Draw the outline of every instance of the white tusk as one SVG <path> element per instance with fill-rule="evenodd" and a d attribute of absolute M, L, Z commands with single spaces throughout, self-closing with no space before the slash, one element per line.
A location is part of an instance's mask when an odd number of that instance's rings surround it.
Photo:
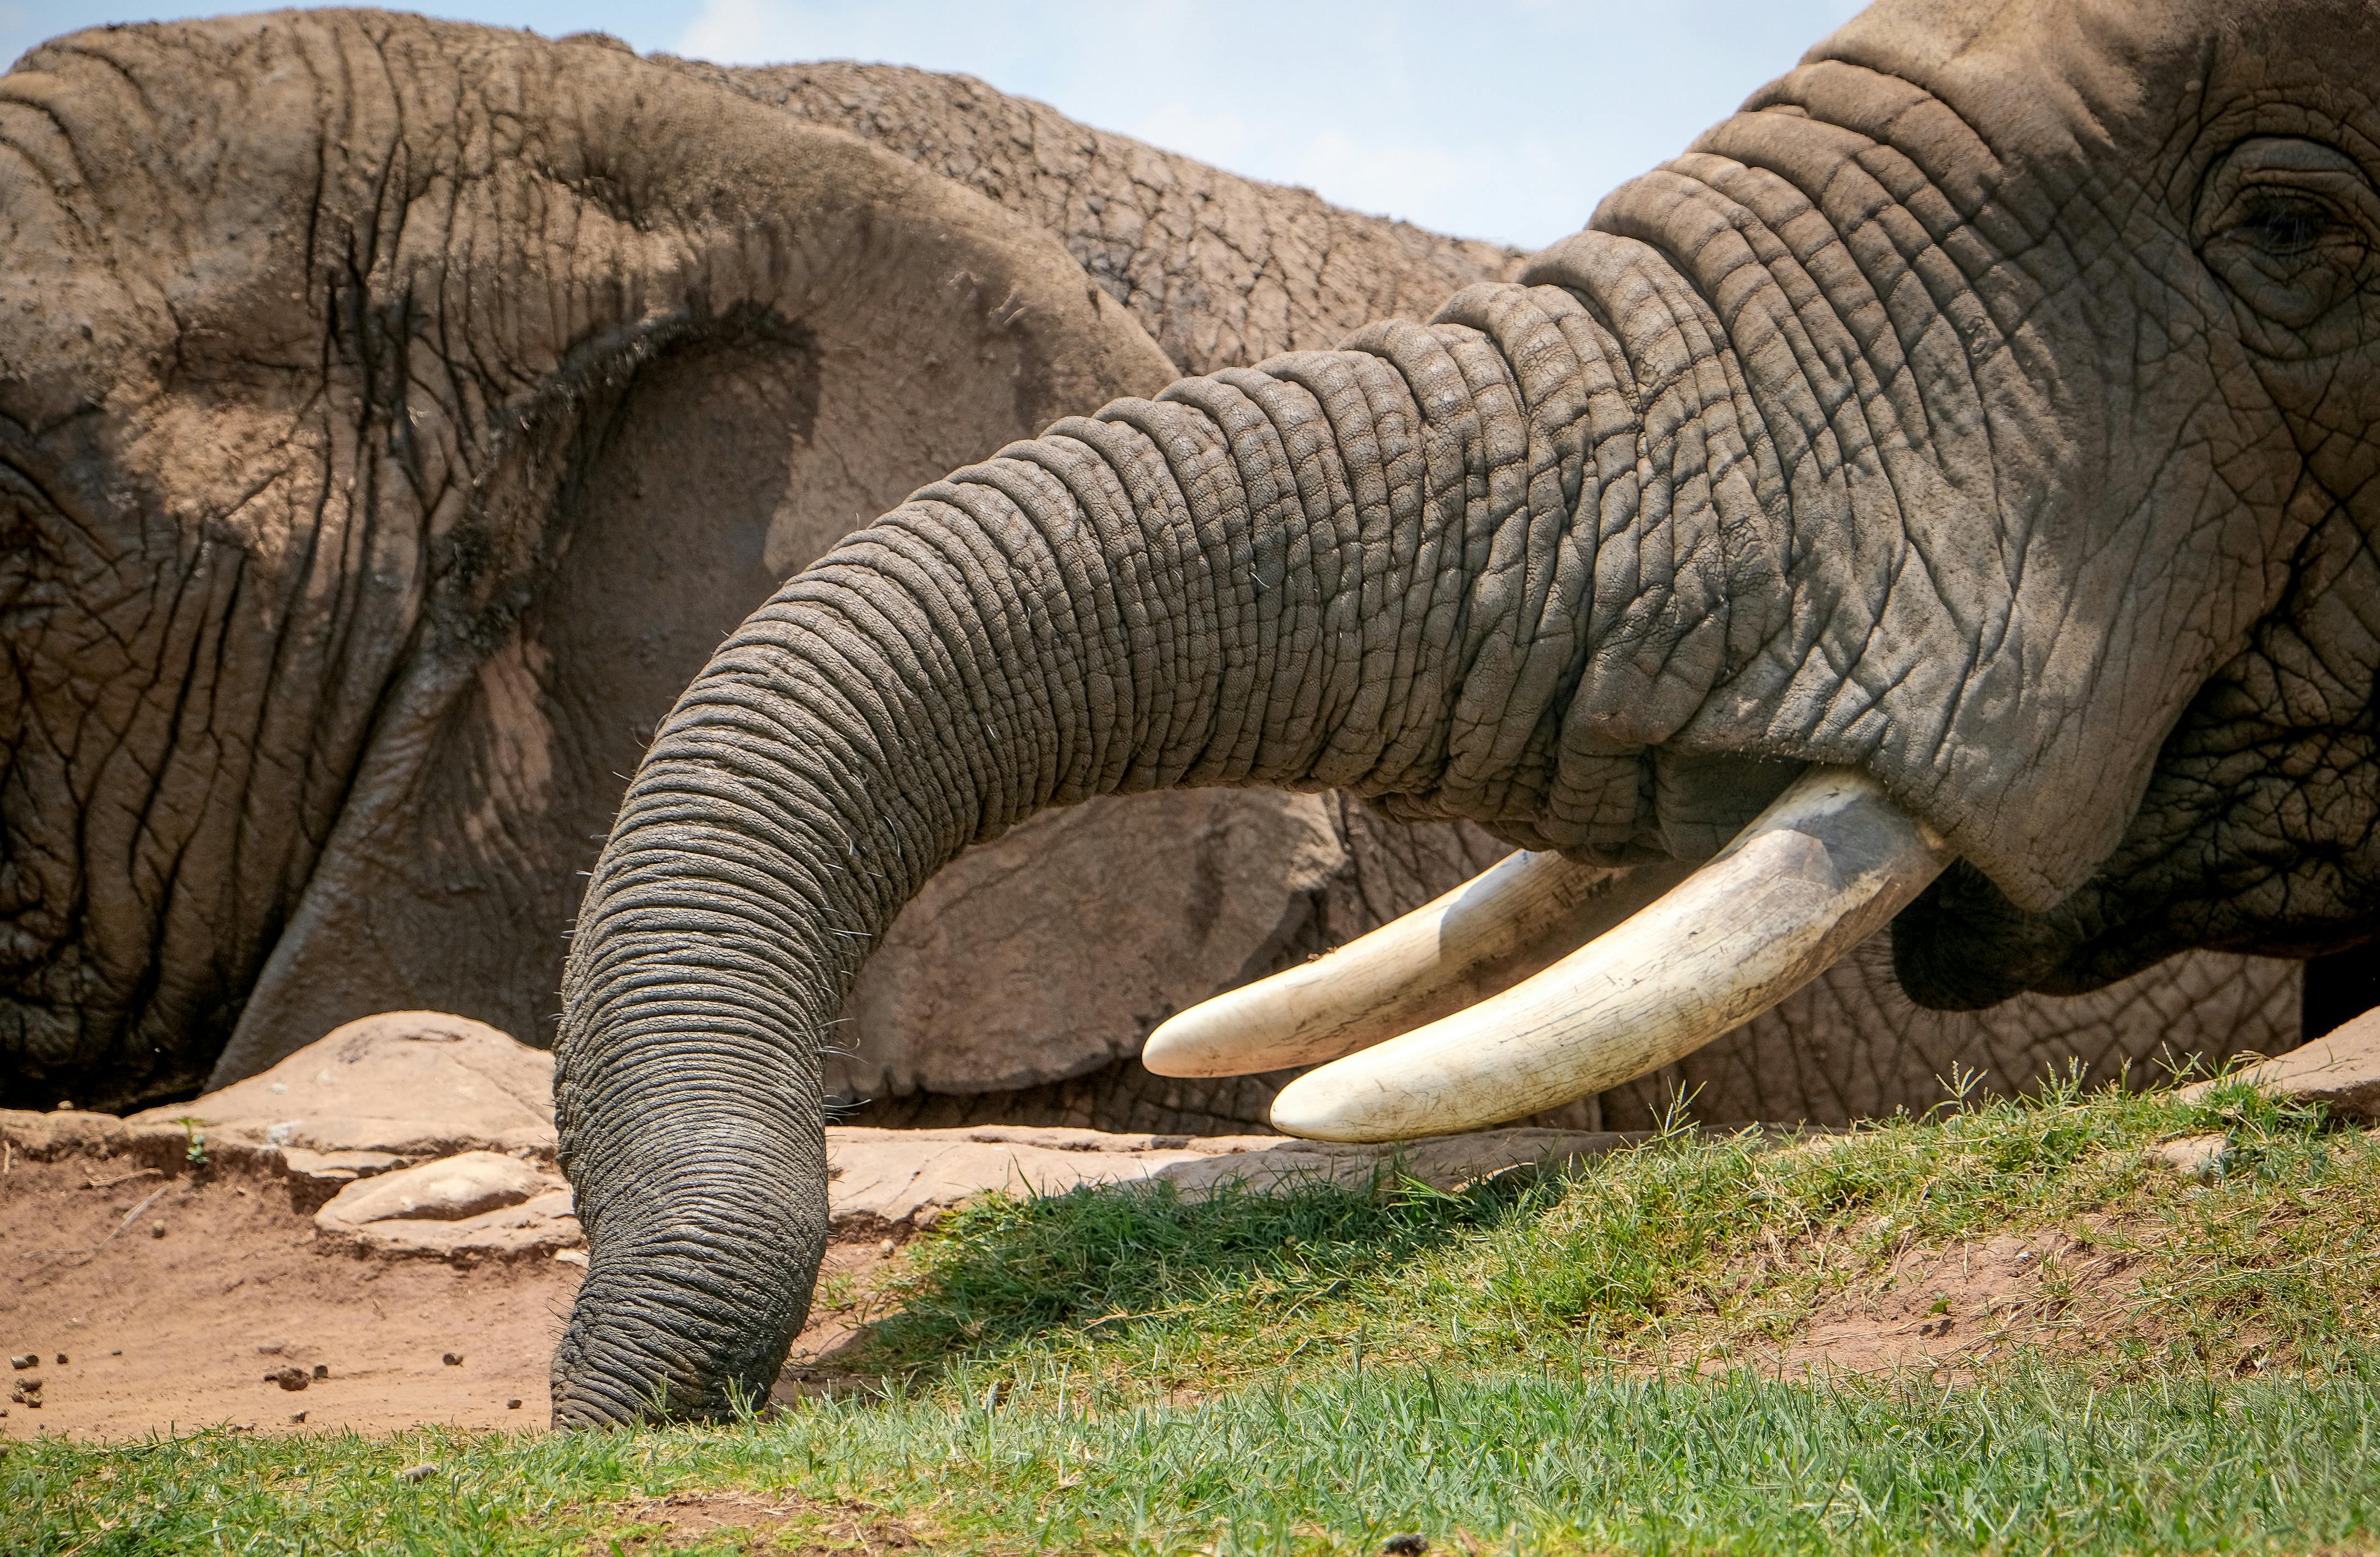
<path fill-rule="evenodd" d="M 1816 768 L 1804 774 L 1709 862 L 1626 922 L 1502 994 L 1296 1078 L 1275 1098 L 1270 1121 L 1290 1135 L 1341 1141 L 1385 1141 L 1478 1128 L 1586 1096 L 1654 1071 L 1765 1011 L 1819 974 L 1912 901 L 1949 863 L 1952 855 L 1937 833 L 1893 804 L 1875 781 L 1854 769 Z"/>
<path fill-rule="evenodd" d="M 1318 959 L 1208 1000 L 1161 1023 L 1146 1041 L 1142 1064 L 1160 1076 L 1201 1077 L 1250 1074 L 1330 1061 L 1449 1016 L 1526 977 L 1638 911 L 1691 873 L 1691 867 L 1670 861 L 1619 868 L 1577 864 L 1551 852 L 1514 854 L 1463 885 Z"/>

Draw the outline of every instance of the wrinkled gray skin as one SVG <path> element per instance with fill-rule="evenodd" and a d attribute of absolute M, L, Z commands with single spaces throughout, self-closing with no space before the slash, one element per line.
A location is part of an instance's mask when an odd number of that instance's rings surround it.
<path fill-rule="evenodd" d="M 722 1412 L 735 1392 L 765 1392 L 806 1309 L 826 1216 L 818 1052 L 859 963 L 918 885 L 971 842 L 1087 796 L 1198 784 L 1348 788 L 1404 817 L 1471 819 L 1518 843 L 1601 855 L 1710 852 L 1802 762 L 1857 763 L 1949 839 L 1965 863 L 1896 928 L 1901 980 L 1920 998 L 1957 1004 L 2109 979 L 2192 944 L 2303 955 L 2365 934 L 2374 906 L 2371 703 L 2380 581 L 2370 547 L 2379 319 L 2379 16 L 2366 4 L 1926 3 L 1876 6 L 1664 168 L 1623 187 L 1513 283 L 1467 287 L 1437 316 L 1111 405 L 929 488 L 789 582 L 723 646 L 657 736 L 590 882 L 567 974 L 557 1102 L 592 1262 L 553 1366 L 558 1423 Z"/>
<path fill-rule="evenodd" d="M 1083 406 L 1290 348 L 1328 347 L 1372 316 L 1423 311 L 1467 283 L 1513 274 L 1517 255 L 1352 213 L 1086 128 L 962 78 L 844 64 L 737 70 L 373 13 L 318 12 L 80 34 L 36 51 L 0 84 L 0 619 L 7 765 L 0 785 L 0 1104 L 137 1106 L 249 1074 L 343 1021 L 385 1008 L 451 1008 L 543 1040 L 582 873 L 656 723 L 725 634 L 791 570 L 924 480 Z M 1178 1132 L 1260 1123 L 1278 1077 L 1187 1084 L 1151 1077 L 1128 1055 L 1172 1008 L 1369 928 L 1481 868 L 1502 847 L 1474 826 L 1389 823 L 1345 797 L 1208 789 L 1047 813 L 941 876 L 904 917 L 850 1004 L 834 1079 L 881 1122 L 1038 1119 Z M 2156 1051 L 2270 1047 L 2295 1024 L 2293 967 L 2202 955 L 2076 1001 L 2026 996 L 1976 1016 L 1916 1012 L 1893 985 L 1879 944 L 1782 1010 L 1662 1077 L 1567 1113 L 1574 1122 L 1641 1123 L 1682 1087 L 1708 1118 L 1841 1118 L 1932 1101 L 1954 1063 L 2010 1089 L 2075 1055 L 2098 1077 L 2148 1076 Z M 787 119 L 860 134 L 932 175 L 880 155 Z M 1084 945 L 1084 918 L 1134 943 Z"/>

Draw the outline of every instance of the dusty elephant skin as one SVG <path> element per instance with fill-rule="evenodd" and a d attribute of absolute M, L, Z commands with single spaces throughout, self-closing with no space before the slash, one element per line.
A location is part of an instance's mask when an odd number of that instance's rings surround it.
<path fill-rule="evenodd" d="M 2380 132 L 2365 95 L 2380 37 L 2366 6 L 1884 6 L 1857 19 L 1677 161 L 1607 199 L 1591 230 L 1540 254 L 1518 282 L 1466 288 L 1438 317 L 1112 405 L 927 490 L 789 583 L 724 645 L 655 741 L 594 875 L 566 975 L 558 1122 L 593 1256 L 554 1373 L 559 1422 L 712 1413 L 766 1383 L 805 1308 L 824 1204 L 816 1053 L 858 964 L 911 892 L 969 842 L 1088 796 L 1184 785 L 1344 785 L 1408 816 L 1465 817 L 1538 847 L 1706 856 L 1808 761 L 1858 766 L 1966 861 L 1898 941 L 1916 991 L 1948 1002 L 2110 978 L 2183 944 L 2312 953 L 2369 929 L 2369 706 L 2380 590 L 2366 546 L 2380 207 L 2368 170 Z"/>

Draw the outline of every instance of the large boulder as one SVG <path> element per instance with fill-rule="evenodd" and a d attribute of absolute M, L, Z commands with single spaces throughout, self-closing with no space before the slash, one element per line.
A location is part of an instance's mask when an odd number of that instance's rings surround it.
<path fill-rule="evenodd" d="M 1268 969 L 1281 956 L 1345 859 L 1322 797 L 1191 789 L 1043 813 L 959 858 L 929 881 L 867 962 L 844 1012 L 845 1027 L 823 1064 L 828 1090 L 851 1099 L 915 1092 L 971 1093 L 1011 1089 L 1064 1078 L 1137 1053 L 1141 1039 L 1167 1016 Z"/>

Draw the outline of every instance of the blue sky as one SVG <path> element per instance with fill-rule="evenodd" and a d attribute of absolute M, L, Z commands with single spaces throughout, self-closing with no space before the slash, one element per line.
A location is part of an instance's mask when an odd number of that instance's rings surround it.
<path fill-rule="evenodd" d="M 1342 204 L 1407 218 L 1446 231 L 1538 247 L 1577 227 L 1611 185 L 1669 156 L 1860 7 L 1855 0 L 1481 0 L 1462 6 L 1405 0 L 1349 4 L 1281 0 L 439 0 L 431 13 L 555 34 L 592 28 L 615 33 L 637 47 L 738 63 L 827 58 L 882 60 L 970 73 L 1099 127 L 1122 131 L 1254 176 L 1306 185 Z M 217 6 L 138 0 L 0 0 L 0 58 L 10 59 L 48 35 L 102 23 L 209 14 Z"/>

